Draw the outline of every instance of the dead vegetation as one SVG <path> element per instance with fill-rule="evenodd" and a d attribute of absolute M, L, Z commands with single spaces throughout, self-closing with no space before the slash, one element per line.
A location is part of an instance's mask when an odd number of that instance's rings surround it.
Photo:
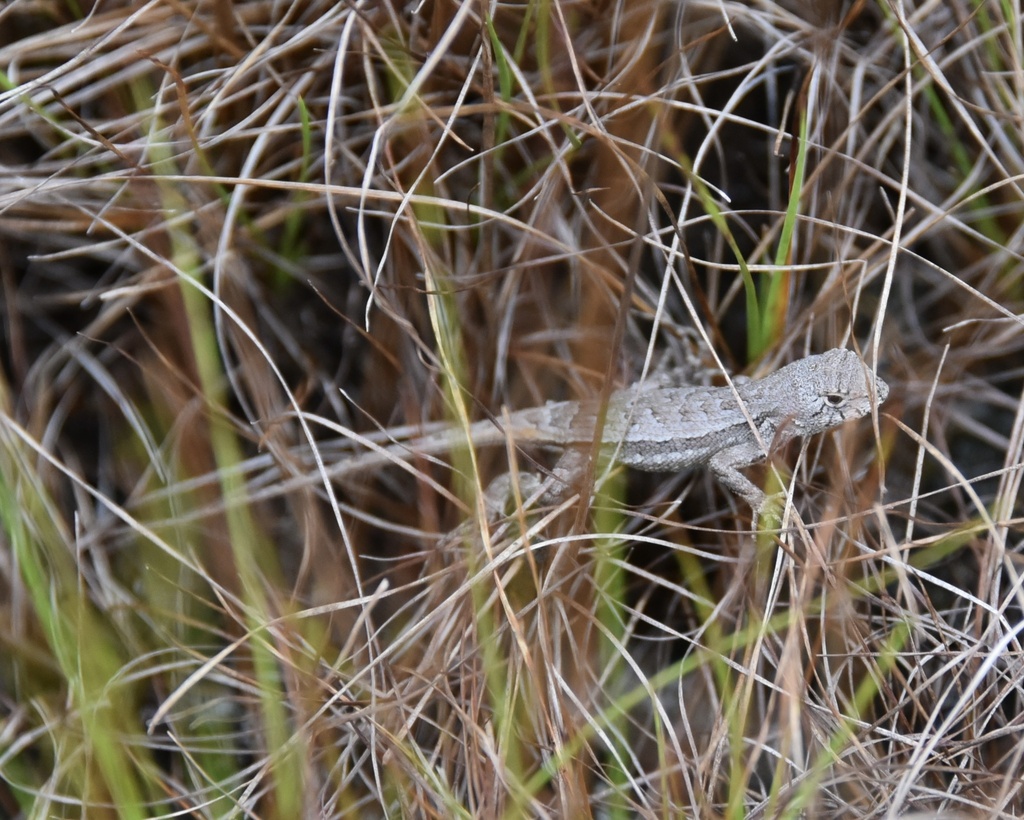
<path fill-rule="evenodd" d="M 504 817 L 1014 817 L 1024 814 L 1021 481 L 1024 416 L 1022 213 L 1024 50 L 1011 4 L 862 2 L 396 3 L 67 3 L 14 0 L 0 6 L 0 266 L 3 321 L 0 414 L 0 816 Z M 511 503 L 502 520 L 488 520 L 479 495 L 497 474 L 550 467 L 549 453 L 488 448 L 332 482 L 330 466 L 377 443 L 558 398 L 582 397 L 676 367 L 699 379 L 759 373 L 832 346 L 855 346 L 893 389 L 880 414 L 781 454 L 752 477 L 789 495 L 781 531 L 750 532 L 749 511 L 706 476 L 590 471 L 578 497 L 557 508 Z"/>

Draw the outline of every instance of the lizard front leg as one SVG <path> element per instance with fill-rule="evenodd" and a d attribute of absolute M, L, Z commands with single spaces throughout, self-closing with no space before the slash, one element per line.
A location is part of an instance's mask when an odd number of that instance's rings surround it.
<path fill-rule="evenodd" d="M 756 517 L 762 510 L 767 499 L 763 491 L 753 484 L 749 479 L 739 472 L 739 468 L 746 467 L 764 460 L 767 454 L 754 442 L 739 444 L 719 451 L 708 460 L 708 468 L 719 482 L 749 503 Z"/>

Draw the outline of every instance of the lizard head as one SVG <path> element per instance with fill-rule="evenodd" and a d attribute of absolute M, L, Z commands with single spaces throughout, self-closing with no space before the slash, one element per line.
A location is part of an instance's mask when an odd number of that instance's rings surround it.
<path fill-rule="evenodd" d="M 810 356 L 781 369 L 778 374 L 787 373 L 784 390 L 791 391 L 787 403 L 792 405 L 792 423 L 797 434 L 804 436 L 813 435 L 837 427 L 846 421 L 863 417 L 871 412 L 873 399 L 880 404 L 886 400 L 889 390 L 888 385 L 881 379 L 874 376 L 868 367 L 852 350 L 834 349 L 822 354 Z"/>

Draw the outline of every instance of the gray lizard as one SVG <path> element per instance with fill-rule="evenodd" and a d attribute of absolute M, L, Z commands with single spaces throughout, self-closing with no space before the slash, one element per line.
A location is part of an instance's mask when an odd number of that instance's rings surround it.
<path fill-rule="evenodd" d="M 770 448 L 781 446 L 793 438 L 818 434 L 870 413 L 873 401 L 884 402 L 888 394 L 888 384 L 873 375 L 853 351 L 836 349 L 802 358 L 758 380 L 734 381 L 734 386 L 628 387 L 614 392 L 609 400 L 601 433 L 602 446 L 617 462 L 647 472 L 670 472 L 706 465 L 718 481 L 749 503 L 756 516 L 766 504 L 765 494 L 738 470 L 766 459 Z M 597 401 L 562 401 L 513 412 L 502 426 L 488 419 L 469 426 L 469 440 L 476 446 L 503 444 L 507 441 L 548 446 L 579 452 L 593 444 L 598 418 Z M 452 429 L 395 444 L 337 463 L 330 470 L 331 476 L 340 477 L 395 461 L 408 462 L 416 454 L 441 453 L 466 442 L 466 432 Z M 555 476 L 563 479 L 567 470 L 555 468 Z"/>

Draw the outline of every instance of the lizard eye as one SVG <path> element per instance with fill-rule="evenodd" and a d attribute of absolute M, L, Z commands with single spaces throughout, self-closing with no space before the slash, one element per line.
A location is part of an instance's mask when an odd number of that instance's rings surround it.
<path fill-rule="evenodd" d="M 845 395 L 838 393 L 828 393 L 823 395 L 824 400 L 830 407 L 837 408 L 843 406 L 846 401 Z"/>

